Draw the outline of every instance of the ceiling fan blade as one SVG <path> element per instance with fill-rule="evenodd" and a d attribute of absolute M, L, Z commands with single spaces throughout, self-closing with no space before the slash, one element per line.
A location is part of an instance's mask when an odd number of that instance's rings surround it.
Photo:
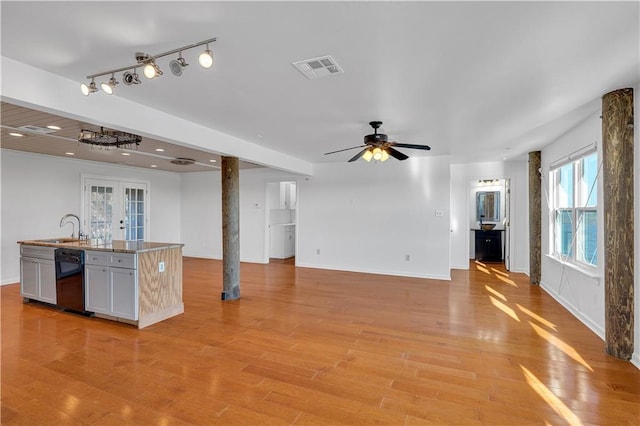
<path fill-rule="evenodd" d="M 327 155 L 341 152 L 350 150 L 367 146 L 368 145 L 359 145 L 361 146 L 357 146 L 349 148 L 339 150 L 325 153 L 324 155 Z"/>
<path fill-rule="evenodd" d="M 390 142 L 391 146 L 395 146 L 397 147 L 415 149 L 428 150 L 432 149 L 429 146 L 425 145 L 408 144 L 404 143 L 394 142 Z"/>
<path fill-rule="evenodd" d="M 399 151 L 398 151 L 391 147 L 388 147 L 387 150 L 388 153 L 395 158 L 401 161 L 409 158 L 408 156 Z"/>
<path fill-rule="evenodd" d="M 357 154 L 355 156 L 348 160 L 348 162 L 353 162 L 357 160 L 363 156 L 364 154 L 369 148 L 368 147 L 364 149 Z"/>

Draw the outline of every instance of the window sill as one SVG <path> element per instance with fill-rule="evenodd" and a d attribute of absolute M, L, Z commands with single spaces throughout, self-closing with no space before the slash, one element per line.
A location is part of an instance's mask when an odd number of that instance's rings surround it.
<path fill-rule="evenodd" d="M 592 268 L 588 267 L 584 267 L 572 262 L 564 261 L 556 256 L 549 254 L 545 254 L 545 257 L 557 263 L 572 269 L 594 279 L 598 279 L 602 278 L 602 276 L 597 267 Z"/>

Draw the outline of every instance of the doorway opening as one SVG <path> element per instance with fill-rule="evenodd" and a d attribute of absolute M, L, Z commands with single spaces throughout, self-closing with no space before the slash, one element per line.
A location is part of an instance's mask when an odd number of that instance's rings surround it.
<path fill-rule="evenodd" d="M 267 253 L 266 257 L 268 262 L 273 262 L 290 264 L 295 265 L 296 240 L 296 233 L 297 185 L 295 181 L 280 181 L 278 182 L 269 182 L 266 186 L 266 242 L 265 246 Z"/>
<path fill-rule="evenodd" d="M 505 270 L 510 270 L 510 179 L 502 178 L 483 178 L 470 180 L 469 203 L 470 207 L 469 212 L 470 233 L 469 238 L 469 259 L 481 262 L 497 263 L 504 264 Z"/>

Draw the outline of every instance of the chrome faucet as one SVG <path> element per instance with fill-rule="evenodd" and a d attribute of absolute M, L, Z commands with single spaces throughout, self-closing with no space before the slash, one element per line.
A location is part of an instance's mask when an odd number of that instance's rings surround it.
<path fill-rule="evenodd" d="M 61 218 L 60 222 L 60 226 L 61 228 L 67 223 L 71 223 L 72 225 L 72 231 L 71 238 L 75 238 L 74 233 L 75 235 L 75 227 L 73 222 L 72 221 L 64 222 L 70 217 L 75 218 L 78 222 L 78 238 L 76 239 L 80 239 L 84 236 L 83 235 L 80 229 L 80 220 L 78 216 L 74 214 L 66 214 Z"/>

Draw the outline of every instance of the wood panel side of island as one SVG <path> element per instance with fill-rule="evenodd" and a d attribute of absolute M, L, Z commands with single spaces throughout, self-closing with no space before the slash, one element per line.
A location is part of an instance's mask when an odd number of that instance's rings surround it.
<path fill-rule="evenodd" d="M 142 328 L 184 312 L 184 306 L 182 298 L 182 247 L 172 247 L 170 248 L 139 252 L 138 257 L 139 310 L 138 328 Z M 161 273 L 162 263 L 165 268 Z"/>

